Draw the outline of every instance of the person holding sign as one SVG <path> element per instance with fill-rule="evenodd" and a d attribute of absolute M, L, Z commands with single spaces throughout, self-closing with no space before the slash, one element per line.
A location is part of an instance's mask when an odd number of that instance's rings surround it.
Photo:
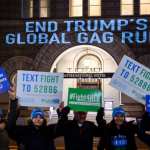
<path fill-rule="evenodd" d="M 109 124 L 108 123 L 105 130 L 104 137 L 101 138 L 103 138 L 103 142 L 101 146 L 98 150 L 104 150 L 105 147 L 105 150 L 137 150 L 134 137 L 134 129 L 131 123 L 127 123 L 125 120 L 125 113 L 124 109 L 120 107 L 117 107 L 113 109 L 113 115 L 112 113 L 113 119 Z"/>
<path fill-rule="evenodd" d="M 104 142 L 102 141 L 105 139 L 101 138 L 104 136 L 104 131 L 106 127 L 106 120 L 104 118 L 104 109 L 102 106 L 100 110 L 99 108 L 96 118 L 96 120 L 98 125 L 101 129 L 101 133 L 102 137 L 101 137 L 97 146 L 97 149 L 100 150 L 102 149 L 103 150 L 104 146 L 103 148 L 103 144 L 100 144 Z"/>
<path fill-rule="evenodd" d="M 143 116 L 142 115 L 142 119 L 138 124 L 138 137 L 144 142 L 150 146 L 150 95 L 147 95 L 146 98 L 146 110 Z"/>
<path fill-rule="evenodd" d="M 5 121 L 4 117 L 1 107 L 0 109 L 0 150 L 9 150 L 9 139 L 8 134 L 6 128 L 6 119 Z"/>
<path fill-rule="evenodd" d="M 138 130 L 138 137 L 144 142 L 150 146 L 150 113 L 149 112 L 145 112 L 143 116 L 142 115 L 142 120 L 139 122 L 138 127 L 139 127 Z"/>
<path fill-rule="evenodd" d="M 92 150 L 93 148 L 93 137 L 96 136 L 100 136 L 100 131 L 96 125 L 93 122 L 87 121 L 86 122 L 87 112 L 79 111 L 74 111 L 74 119 L 72 120 L 67 120 L 67 115 L 69 111 L 68 110 L 69 107 L 67 106 L 62 109 L 62 106 L 61 108 L 58 112 L 59 112 L 58 115 L 59 120 L 57 128 L 57 132 L 63 136 L 64 136 L 65 146 L 65 150 Z M 63 113 L 64 111 L 64 115 Z"/>
<path fill-rule="evenodd" d="M 10 111 L 8 115 L 8 129 L 9 133 L 17 142 L 22 144 L 24 146 L 25 150 L 55 150 L 54 142 L 53 140 L 55 137 L 55 132 L 54 134 L 55 129 L 55 125 L 46 125 L 46 121 L 44 113 L 40 108 L 33 109 L 31 113 L 31 122 L 27 125 L 19 126 L 21 125 L 16 125 L 17 115 L 18 117 L 17 106 L 18 108 L 17 104 L 18 100 L 16 98 L 16 92 L 14 88 L 15 87 L 11 88 L 9 92 L 10 102 Z"/>

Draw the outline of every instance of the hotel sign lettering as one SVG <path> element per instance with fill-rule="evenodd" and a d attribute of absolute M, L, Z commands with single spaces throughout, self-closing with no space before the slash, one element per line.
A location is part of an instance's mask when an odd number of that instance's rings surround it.
<path fill-rule="evenodd" d="M 64 78 L 111 78 L 113 75 L 113 73 L 64 73 Z"/>

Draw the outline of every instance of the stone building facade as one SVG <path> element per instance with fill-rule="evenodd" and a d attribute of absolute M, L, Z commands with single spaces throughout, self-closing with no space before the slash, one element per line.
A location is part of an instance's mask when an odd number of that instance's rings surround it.
<path fill-rule="evenodd" d="M 101 16 L 88 16 L 88 0 L 83 0 L 82 17 L 70 17 L 69 14 L 70 13 L 69 8 L 70 7 L 69 0 L 52 0 L 48 1 L 47 6 L 47 10 L 48 12 L 46 17 L 40 17 L 40 0 L 33 0 L 32 9 L 32 18 L 29 13 L 31 8 L 29 6 L 30 0 L 0 0 L 0 35 L 1 39 L 0 46 L 0 65 L 5 68 L 11 81 L 18 70 L 27 70 L 46 71 L 50 71 L 53 65 L 57 58 L 67 50 L 74 47 L 82 45 L 87 47 L 93 46 L 101 49 L 111 56 L 116 63 L 118 65 L 124 55 L 127 55 L 132 58 L 140 62 L 145 66 L 150 67 L 150 37 L 149 41 L 143 44 L 139 44 L 135 42 L 130 44 L 131 43 L 122 44 L 118 37 L 118 32 L 115 33 L 115 39 L 113 43 L 109 44 L 103 43 L 99 44 L 95 43 L 91 44 L 80 44 L 74 41 L 70 44 L 64 44 L 60 45 L 56 44 L 41 45 L 37 44 L 31 45 L 19 45 L 15 44 L 13 45 L 9 45 L 5 43 L 5 35 L 10 32 L 24 32 L 25 24 L 26 21 L 34 21 L 38 20 L 42 21 L 54 20 L 58 22 L 62 26 L 60 32 L 63 32 L 63 21 L 65 20 L 80 19 L 78 20 L 99 19 L 107 20 L 116 19 L 132 19 L 145 18 L 150 22 L 149 14 L 144 15 L 140 15 L 140 0 L 134 0 L 133 11 L 133 15 L 121 15 L 121 0 L 101 0 Z M 144 109 L 143 105 L 138 103 L 124 94 L 121 94 L 120 99 L 121 103 L 125 108 L 129 116 L 141 116 Z M 3 94 L 0 99 L 1 104 L 7 111 L 8 105 L 8 98 L 7 94 Z M 135 28 L 135 24 L 131 24 L 128 29 L 129 30 L 134 32 Z M 73 38 L 76 34 L 73 32 L 67 34 L 68 38 Z M 150 31 L 149 26 L 147 31 Z"/>

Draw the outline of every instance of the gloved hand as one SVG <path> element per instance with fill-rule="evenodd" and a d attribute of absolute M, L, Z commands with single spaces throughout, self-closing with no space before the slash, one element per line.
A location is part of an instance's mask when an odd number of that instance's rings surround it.
<path fill-rule="evenodd" d="M 98 110 L 97 114 L 96 119 L 98 125 L 101 126 L 105 126 L 106 124 L 106 120 L 104 118 L 104 108 L 102 107 Z"/>
<path fill-rule="evenodd" d="M 58 119 L 63 119 L 68 120 L 68 115 L 70 112 L 70 107 L 66 106 L 64 108 L 64 104 L 61 103 L 58 109 L 57 110 Z"/>

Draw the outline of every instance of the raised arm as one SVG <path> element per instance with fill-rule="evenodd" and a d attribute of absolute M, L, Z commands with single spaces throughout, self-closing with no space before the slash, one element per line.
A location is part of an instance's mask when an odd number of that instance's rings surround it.
<path fill-rule="evenodd" d="M 23 126 L 16 125 L 16 122 L 19 115 L 18 102 L 17 98 L 16 97 L 16 88 L 14 85 L 13 88 L 12 86 L 8 92 L 9 93 L 10 105 L 8 115 L 8 120 L 7 129 L 10 136 L 11 137 L 16 140 L 18 141 L 20 137 L 20 135 L 24 135 L 26 132 L 26 128 L 27 127 Z"/>
<path fill-rule="evenodd" d="M 18 114 L 17 107 L 18 100 L 16 98 L 16 88 L 14 85 L 13 88 L 12 86 L 8 92 L 9 94 L 10 103 L 8 117 L 8 129 L 11 130 L 16 126 L 16 122 Z"/>
<path fill-rule="evenodd" d="M 68 115 L 70 111 L 70 108 L 67 106 L 64 107 L 64 106 L 63 102 L 62 102 L 57 110 L 58 120 L 58 122 L 56 126 L 56 130 L 57 136 L 63 136 L 65 132 L 68 132 L 66 130 L 68 122 L 69 122 L 68 119 Z"/>

